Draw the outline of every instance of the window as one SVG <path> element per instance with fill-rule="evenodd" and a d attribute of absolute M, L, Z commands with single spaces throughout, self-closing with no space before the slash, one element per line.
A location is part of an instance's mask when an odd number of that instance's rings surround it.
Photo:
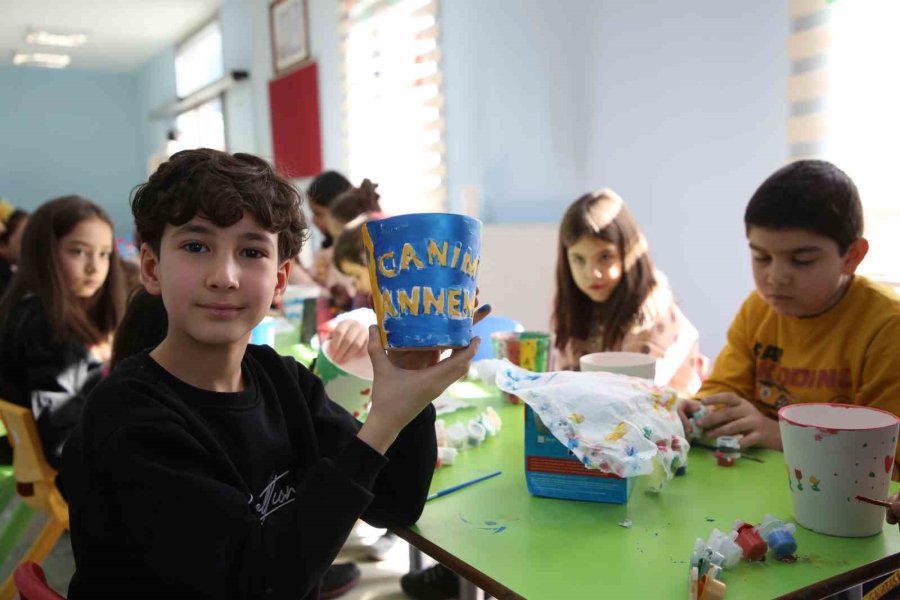
<path fill-rule="evenodd" d="M 900 62 L 900 40 L 895 31 L 900 18 L 900 2 L 891 0 L 791 0 L 792 32 L 790 47 L 792 65 L 789 92 L 791 115 L 788 129 L 791 158 L 822 158 L 832 161 L 851 176 L 859 188 L 865 212 L 866 236 L 871 241 L 871 250 L 860 269 L 864 274 L 896 285 L 900 284 L 900 235 L 900 208 L 893 174 L 900 159 L 900 82 L 896 75 Z"/>
<path fill-rule="evenodd" d="M 438 26 L 436 22 L 437 0 L 342 0 L 342 29 L 345 33 L 343 46 L 345 66 L 345 123 L 347 155 L 350 177 L 354 182 L 367 177 L 378 184 L 384 210 L 389 213 L 444 211 L 445 207 L 442 75 L 439 66 Z"/>
<path fill-rule="evenodd" d="M 178 145 L 180 149 L 198 148 L 203 147 L 226 151 L 225 128 L 222 97 L 220 96 L 193 109 L 179 114 L 176 119 L 176 128 L 178 132 Z"/>
<path fill-rule="evenodd" d="M 222 45 L 222 36 L 220 24 L 217 19 L 205 26 L 194 34 L 178 47 L 176 51 L 175 67 L 176 75 L 176 92 L 179 98 L 184 98 L 223 77 L 224 73 L 224 65 Z"/>
<path fill-rule="evenodd" d="M 217 20 L 206 25 L 181 44 L 176 51 L 175 67 L 176 77 L 176 94 L 183 100 L 223 78 L 224 70 L 221 27 Z M 176 128 L 178 132 L 177 146 L 181 149 L 205 147 L 226 151 L 226 137 L 223 107 L 223 99 L 221 95 L 204 102 L 202 97 L 196 97 L 188 102 L 195 107 L 178 114 L 176 118 Z"/>

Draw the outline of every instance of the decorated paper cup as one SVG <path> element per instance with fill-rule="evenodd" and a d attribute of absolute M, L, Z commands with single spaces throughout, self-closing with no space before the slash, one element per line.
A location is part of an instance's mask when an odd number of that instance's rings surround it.
<path fill-rule="evenodd" d="M 363 354 L 349 359 L 340 365 L 336 364 L 330 357 L 330 341 L 326 340 L 320 347 L 316 362 L 315 372 L 323 382 L 325 391 L 329 398 L 342 407 L 359 420 L 364 421 L 367 417 L 370 405 L 373 377 L 373 368 L 368 354 Z"/>
<path fill-rule="evenodd" d="M 601 352 L 583 355 L 579 360 L 581 371 L 586 372 L 596 372 L 600 371 L 627 375 L 651 380 L 655 380 L 657 358 L 647 354 L 630 352 Z"/>
<path fill-rule="evenodd" d="M 546 372 L 548 368 L 551 338 L 549 333 L 528 331 L 524 332 L 499 332 L 491 334 L 491 343 L 494 357 L 500 359 L 507 359 L 512 363 L 525 369 L 536 372 Z M 522 400 L 513 395 L 503 392 L 503 398 L 514 404 L 520 404 Z"/>
<path fill-rule="evenodd" d="M 472 338 L 472 320 L 476 307 L 476 277 L 480 259 L 481 221 L 461 215 L 437 213 L 433 214 L 410 214 L 365 223 L 363 234 L 368 260 L 374 307 L 377 317 L 383 347 L 391 349 L 416 349 L 455 348 L 468 346 Z"/>
<path fill-rule="evenodd" d="M 836 536 L 855 537 L 871 536 L 882 531 L 885 511 L 881 508 L 857 501 L 856 495 L 882 499 L 887 496 L 893 468 L 900 419 L 891 413 L 869 407 L 841 404 L 810 403 L 786 406 L 779 410 L 779 423 L 796 522 L 813 531 Z"/>

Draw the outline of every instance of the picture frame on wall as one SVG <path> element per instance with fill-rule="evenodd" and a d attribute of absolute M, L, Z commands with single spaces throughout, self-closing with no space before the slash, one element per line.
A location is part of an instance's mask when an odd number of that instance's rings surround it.
<path fill-rule="evenodd" d="M 309 44 L 307 0 L 274 0 L 269 7 L 273 69 L 277 77 L 285 73 L 310 58 Z"/>

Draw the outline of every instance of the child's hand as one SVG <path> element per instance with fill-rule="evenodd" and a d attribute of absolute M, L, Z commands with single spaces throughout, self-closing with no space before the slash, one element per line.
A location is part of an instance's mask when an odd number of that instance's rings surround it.
<path fill-rule="evenodd" d="M 686 437 L 690 438 L 693 429 L 689 420 L 692 415 L 702 407 L 702 405 L 699 401 L 691 399 L 683 399 L 678 402 L 676 406 L 676 410 L 684 429 Z"/>
<path fill-rule="evenodd" d="M 368 330 L 364 324 L 349 318 L 340 322 L 336 325 L 329 338 L 331 359 L 339 365 L 351 358 L 361 354 L 365 351 L 368 339 Z"/>
<path fill-rule="evenodd" d="M 900 521 L 900 493 L 895 493 L 887 498 L 887 501 L 891 503 L 891 507 L 886 509 L 886 521 L 890 524 L 898 524 Z"/>
<path fill-rule="evenodd" d="M 382 347 L 377 325 L 369 328 L 368 351 L 373 363 L 374 375 L 372 394 L 372 405 L 366 422 L 358 434 L 360 439 L 382 454 L 386 452 L 402 429 L 451 384 L 468 373 L 470 363 L 480 344 L 480 338 L 474 338 L 468 347 L 453 350 L 451 356 L 434 364 L 438 351 L 401 352 L 390 358 Z M 405 368 L 398 366 L 398 362 L 414 367 L 429 365 L 422 368 Z"/>
<path fill-rule="evenodd" d="M 112 347 L 110 340 L 104 340 L 93 345 L 88 348 L 89 353 L 97 359 L 105 364 L 108 364 L 111 358 Z"/>
<path fill-rule="evenodd" d="M 728 435 L 741 435 L 741 447 L 747 447 L 758 445 L 773 449 L 782 450 L 782 446 L 778 422 L 765 416 L 749 401 L 731 392 L 710 395 L 701 400 L 702 405 L 717 407 L 711 414 L 697 421 L 698 426 L 703 428 L 707 437 L 712 438 Z"/>

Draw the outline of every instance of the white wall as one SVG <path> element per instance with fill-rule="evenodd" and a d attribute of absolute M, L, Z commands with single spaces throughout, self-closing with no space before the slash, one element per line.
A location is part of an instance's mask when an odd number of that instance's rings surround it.
<path fill-rule="evenodd" d="M 591 108 L 585 127 L 589 132 L 585 165 L 588 187 L 614 187 L 629 204 L 649 240 L 654 261 L 668 275 L 686 313 L 701 332 L 701 351 L 713 356 L 721 349 L 727 327 L 753 283 L 743 226 L 743 208 L 757 186 L 786 160 L 788 10 L 787 0 L 759 0 L 747 3 L 695 0 L 684 2 L 645 0 L 638 2 L 600 2 L 592 4 L 592 40 L 586 90 Z"/>
<path fill-rule="evenodd" d="M 481 259 L 478 270 L 479 299 L 492 305 L 493 314 L 517 319 L 529 330 L 548 331 L 552 309 L 553 287 L 545 284 L 555 276 L 555 253 L 558 237 L 556 224 L 538 224 L 492 225 L 484 226 L 481 249 Z"/>

